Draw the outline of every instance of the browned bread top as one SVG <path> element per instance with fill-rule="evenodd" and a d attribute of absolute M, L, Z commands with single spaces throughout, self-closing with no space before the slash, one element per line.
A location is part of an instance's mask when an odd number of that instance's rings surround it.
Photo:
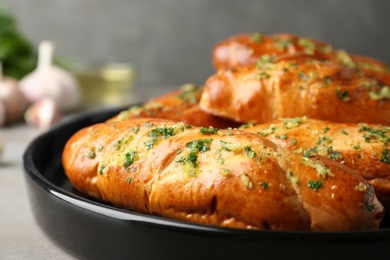
<path fill-rule="evenodd" d="M 348 230 L 377 228 L 383 216 L 383 207 L 377 199 L 371 185 L 356 172 L 334 161 L 319 155 L 308 158 L 277 146 L 269 140 L 258 135 L 234 129 L 218 130 L 214 128 L 187 128 L 185 124 L 172 121 L 153 119 L 130 119 L 121 121 L 93 125 L 77 132 L 66 144 L 63 155 L 63 163 L 66 174 L 76 188 L 80 191 L 131 210 L 205 224 L 239 228 L 282 230 Z"/>
<path fill-rule="evenodd" d="M 379 60 L 361 55 L 351 54 L 344 50 L 335 48 L 330 44 L 311 38 L 285 33 L 266 34 L 262 33 L 253 33 L 251 34 L 243 34 L 235 35 L 218 43 L 213 49 L 212 58 L 214 65 L 216 69 L 229 69 L 234 67 L 251 66 L 256 66 L 260 59 L 265 56 L 275 58 L 286 55 L 290 55 L 303 54 L 312 56 L 314 58 L 331 61 L 340 65 L 352 68 L 360 68 L 367 72 L 378 74 L 390 74 L 387 65 L 383 62 Z"/>
<path fill-rule="evenodd" d="M 107 121 L 111 121 L 125 120 L 133 118 L 158 118 L 179 121 L 189 125 L 198 126 L 222 128 L 233 127 L 240 126 L 237 122 L 215 116 L 200 109 L 199 102 L 204 87 L 197 86 L 190 84 L 186 84 L 178 89 L 163 95 L 159 97 L 153 98 L 138 106 L 133 106 L 121 112 L 116 116 Z"/>
<path fill-rule="evenodd" d="M 212 114 L 241 122 L 265 122 L 281 118 L 303 116 L 335 122 L 374 123 L 390 125 L 390 87 L 383 84 L 382 79 L 366 73 L 359 69 L 346 67 L 329 61 L 318 60 L 306 55 L 292 56 L 274 59 L 266 59 L 256 67 L 240 67 L 228 70 L 220 70 L 206 81 L 200 104 L 202 109 Z"/>
<path fill-rule="evenodd" d="M 380 125 L 335 123 L 312 119 L 305 117 L 289 118 L 268 122 L 263 124 L 242 126 L 244 130 L 249 132 L 256 133 L 269 139 L 277 144 L 290 149 L 294 152 L 302 155 L 308 157 L 319 155 L 325 156 L 333 160 L 341 163 L 360 173 L 380 194 L 381 202 L 389 201 L 390 197 L 390 127 Z M 387 202 L 385 206 L 390 206 Z"/>

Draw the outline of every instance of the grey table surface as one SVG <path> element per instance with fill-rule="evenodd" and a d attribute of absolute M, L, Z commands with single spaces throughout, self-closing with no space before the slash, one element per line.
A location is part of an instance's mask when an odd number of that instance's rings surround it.
<path fill-rule="evenodd" d="M 4 144 L 3 152 L 0 158 L 0 255 L 0 259 L 55 259 L 59 260 L 64 259 L 76 259 L 50 240 L 37 224 L 32 214 L 29 203 L 26 187 L 25 178 L 22 166 L 22 156 L 29 143 L 43 133 L 33 126 L 29 126 L 22 122 L 11 126 L 0 128 L 0 139 Z M 145 88 L 136 88 L 128 100 L 130 104 L 144 101 L 150 98 L 158 96 L 176 87 L 147 87 Z M 81 111 L 77 113 L 83 113 L 87 111 Z"/>

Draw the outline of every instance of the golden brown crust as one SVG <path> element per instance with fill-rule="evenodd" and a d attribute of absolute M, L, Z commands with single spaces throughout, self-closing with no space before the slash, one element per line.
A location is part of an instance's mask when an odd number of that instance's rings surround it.
<path fill-rule="evenodd" d="M 191 84 L 187 84 L 176 90 L 159 97 L 151 99 L 139 106 L 134 106 L 120 113 L 107 121 L 111 121 L 125 120 L 133 118 L 156 118 L 179 121 L 189 125 L 198 126 L 222 128 L 235 127 L 240 125 L 238 123 L 227 119 L 215 116 L 200 109 L 199 102 L 203 91 L 203 87 L 196 86 Z"/>
<path fill-rule="evenodd" d="M 241 34 L 233 36 L 219 43 L 214 47 L 212 57 L 214 66 L 218 69 L 229 69 L 234 67 L 251 66 L 255 66 L 261 56 L 266 55 L 274 58 L 279 56 L 295 54 L 303 54 L 312 55 L 317 58 L 324 59 L 330 59 L 333 55 L 334 50 L 332 45 L 313 39 L 301 37 L 292 34 L 282 33 L 269 35 L 261 33 L 254 33 L 252 34 Z"/>
<path fill-rule="evenodd" d="M 269 139 L 277 144 L 290 149 L 295 152 L 309 156 L 313 156 L 319 154 L 333 159 L 358 172 L 373 186 L 380 196 L 381 202 L 386 206 L 390 206 L 384 202 L 390 200 L 390 153 L 389 149 L 390 135 L 390 128 L 381 125 L 363 124 L 353 124 L 335 123 L 301 117 L 302 118 L 288 118 L 269 122 L 262 124 L 247 127 L 243 130 L 253 133 L 256 133 Z"/>
<path fill-rule="evenodd" d="M 383 216 L 383 209 L 370 185 L 360 175 L 340 164 L 320 156 L 314 157 L 304 162 L 301 155 L 295 154 L 288 149 L 280 148 L 270 141 L 255 134 L 238 130 L 217 130 L 213 128 L 186 128 L 184 124 L 173 121 L 153 119 L 131 119 L 127 120 L 94 125 L 81 130 L 72 137 L 64 148 L 63 163 L 66 174 L 76 188 L 81 191 L 127 209 L 199 223 L 229 227 L 280 230 L 345 230 L 378 228 L 380 220 Z M 317 182 L 317 189 L 310 187 L 309 182 Z"/>
<path fill-rule="evenodd" d="M 360 55 L 351 54 L 341 49 L 336 49 L 330 44 L 314 39 L 286 33 L 278 33 L 269 35 L 262 33 L 254 33 L 250 34 L 241 34 L 233 36 L 219 43 L 214 47 L 212 57 L 214 65 L 216 69 L 228 69 L 236 67 L 256 66 L 260 58 L 264 56 L 275 58 L 281 57 L 287 55 L 309 55 L 316 59 L 327 60 L 337 64 L 351 68 L 359 68 L 368 73 L 387 75 L 389 78 L 388 66 L 383 62 L 373 58 Z"/>
<path fill-rule="evenodd" d="M 260 67 L 242 67 L 229 70 L 220 70 L 206 81 L 205 88 L 200 103 L 202 109 L 215 115 L 241 122 L 256 122 L 260 123 L 281 118 L 303 116 L 335 122 L 340 122 L 390 124 L 390 102 L 387 95 L 389 87 L 384 86 L 381 80 L 358 69 L 350 68 L 327 61 L 321 61 L 305 55 L 297 55 L 265 61 Z"/>

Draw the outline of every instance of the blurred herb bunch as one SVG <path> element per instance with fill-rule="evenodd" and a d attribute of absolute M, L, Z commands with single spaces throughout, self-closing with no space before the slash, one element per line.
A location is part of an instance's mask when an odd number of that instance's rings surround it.
<path fill-rule="evenodd" d="M 28 39 L 21 33 L 15 20 L 5 7 L 0 4 L 0 61 L 2 64 L 4 75 L 18 79 L 20 79 L 24 76 L 32 71 L 36 67 L 37 61 L 37 53 L 35 49 Z"/>

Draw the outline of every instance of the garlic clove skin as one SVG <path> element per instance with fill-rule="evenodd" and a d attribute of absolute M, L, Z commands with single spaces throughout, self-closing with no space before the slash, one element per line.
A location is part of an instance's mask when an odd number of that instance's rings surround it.
<path fill-rule="evenodd" d="M 37 67 L 34 71 L 22 78 L 20 82 L 20 88 L 31 104 L 32 103 L 36 102 L 44 97 L 50 97 L 57 103 L 62 111 L 70 111 L 78 108 L 81 103 L 81 92 L 79 84 L 73 75 L 65 70 L 52 64 L 53 46 L 52 42 L 44 41 L 39 45 L 39 55 Z"/>
<path fill-rule="evenodd" d="M 24 116 L 26 123 L 33 126 L 37 127 L 41 131 L 46 131 L 48 130 L 62 119 L 62 114 L 61 110 L 56 101 L 48 97 L 44 97 L 33 104 L 28 108 Z"/>
<path fill-rule="evenodd" d="M 18 83 L 15 79 L 4 77 L 0 83 L 0 100 L 3 106 L 2 110 L 4 110 L 0 116 L 0 125 L 9 125 L 21 120 L 26 109 L 28 105 L 28 102 L 22 91 L 19 88 Z"/>

